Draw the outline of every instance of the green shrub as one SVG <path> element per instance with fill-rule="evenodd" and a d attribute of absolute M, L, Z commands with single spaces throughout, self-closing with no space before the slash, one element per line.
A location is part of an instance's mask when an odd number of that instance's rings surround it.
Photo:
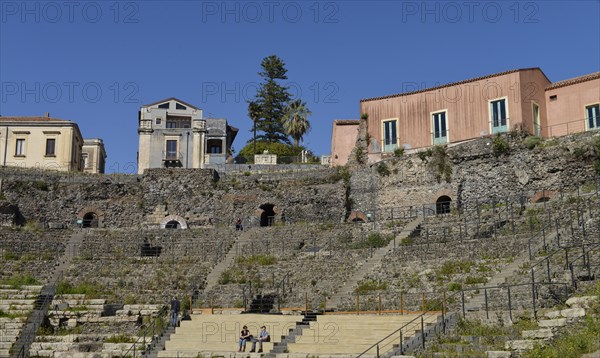
<path fill-rule="evenodd" d="M 541 142 L 541 138 L 537 136 L 531 136 L 527 137 L 523 140 L 523 143 L 528 149 L 532 150 L 533 149 Z"/>
<path fill-rule="evenodd" d="M 365 248 L 371 248 L 369 247 L 378 248 L 387 246 L 391 239 L 391 237 L 386 237 L 386 236 L 379 233 L 370 233 L 368 236 L 366 241 L 364 245 Z"/>
<path fill-rule="evenodd" d="M 462 290 L 462 284 L 461 284 L 457 282 L 451 282 L 448 286 L 448 290 L 451 291 L 458 291 Z"/>
<path fill-rule="evenodd" d="M 367 154 L 363 148 L 361 147 L 356 147 L 355 150 L 355 160 L 360 164 L 365 164 L 367 161 Z"/>
<path fill-rule="evenodd" d="M 48 187 L 45 181 L 41 180 L 38 180 L 38 181 L 33 182 L 33 186 L 37 189 L 43 191 L 48 191 Z"/>
<path fill-rule="evenodd" d="M 445 261 L 439 271 L 439 274 L 446 275 L 450 275 L 462 273 L 468 273 L 474 264 L 472 261 L 448 260 L 450 261 Z"/>
<path fill-rule="evenodd" d="M 403 156 L 405 151 L 404 147 L 399 147 L 395 149 L 393 153 L 393 156 L 398 158 L 399 157 Z"/>
<path fill-rule="evenodd" d="M 501 134 L 498 134 L 492 138 L 492 152 L 495 157 L 497 157 L 510 154 L 510 146 L 508 142 Z"/>
<path fill-rule="evenodd" d="M 383 162 L 380 162 L 377 166 L 376 168 L 377 172 L 380 176 L 389 176 L 390 174 L 390 172 L 387 165 Z"/>
<path fill-rule="evenodd" d="M 482 284 L 487 282 L 487 278 L 483 276 L 467 276 L 465 280 L 465 284 L 468 285 L 478 284 Z"/>

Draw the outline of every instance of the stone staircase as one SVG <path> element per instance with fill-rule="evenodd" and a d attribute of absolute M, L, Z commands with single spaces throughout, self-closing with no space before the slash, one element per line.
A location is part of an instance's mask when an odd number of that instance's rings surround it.
<path fill-rule="evenodd" d="M 403 239 L 407 237 L 422 223 L 423 219 L 421 216 L 413 220 L 405 226 L 401 232 L 392 240 L 389 243 L 386 247 L 377 249 L 370 258 L 365 261 L 342 286 L 338 288 L 337 293 L 332 296 L 328 305 L 332 308 L 337 308 L 342 304 L 342 300 L 352 295 L 355 288 L 362 279 L 376 268 L 382 264 L 382 259 L 400 243 Z"/>
<path fill-rule="evenodd" d="M 202 297 L 207 297 L 210 293 L 218 284 L 221 274 L 233 264 L 237 256 L 239 256 L 239 248 L 250 241 L 252 234 L 252 229 L 248 230 L 240 231 L 240 235 L 231 247 L 226 256 L 216 264 L 206 278 L 206 283 L 202 293 Z M 171 335 L 175 333 L 174 328 L 170 327 L 164 331 L 156 343 L 148 349 L 147 356 L 153 358 L 158 357 L 165 348 L 166 343 L 171 340 Z"/>
<path fill-rule="evenodd" d="M 5 358 L 10 357 L 10 352 L 13 345 L 21 335 L 26 323 L 27 316 L 33 311 L 42 286 L 24 286 L 17 289 L 6 286 L 0 287 L 0 310 L 4 313 L 6 317 L 0 317 L 0 357 Z"/>
<path fill-rule="evenodd" d="M 71 237 L 63 253 L 58 261 L 60 263 L 55 268 L 51 282 L 43 286 L 40 293 L 34 302 L 33 312 L 29 317 L 21 334 L 16 341 L 11 350 L 10 358 L 14 358 L 23 357 L 28 354 L 30 346 L 34 342 L 38 329 L 42 324 L 51 303 L 56 292 L 57 283 L 59 282 L 70 265 L 71 261 L 76 254 L 83 241 L 84 235 L 84 231 L 75 231 Z"/>
<path fill-rule="evenodd" d="M 239 248 L 245 244 L 251 241 L 252 234 L 255 229 L 250 227 L 248 230 L 240 231 L 241 234 L 233 244 L 230 249 L 226 256 L 219 262 L 213 268 L 207 276 L 206 280 L 206 284 L 203 291 L 203 296 L 207 296 L 210 292 L 212 290 L 218 285 L 221 274 L 226 270 L 234 263 L 236 258 L 240 255 Z"/>

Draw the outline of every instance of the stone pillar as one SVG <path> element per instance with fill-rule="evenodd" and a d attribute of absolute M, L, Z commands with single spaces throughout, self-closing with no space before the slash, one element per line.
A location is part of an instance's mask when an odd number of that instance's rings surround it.
<path fill-rule="evenodd" d="M 141 119 L 140 122 L 140 126 L 138 129 L 139 140 L 138 155 L 138 174 L 143 174 L 145 169 L 150 168 L 151 146 L 151 140 L 153 131 L 152 126 L 152 119 Z"/>
<path fill-rule="evenodd" d="M 205 120 L 199 119 L 193 119 L 193 145 L 192 154 L 193 152 L 192 168 L 204 168 L 205 160 L 205 146 L 206 128 L 206 124 Z"/>

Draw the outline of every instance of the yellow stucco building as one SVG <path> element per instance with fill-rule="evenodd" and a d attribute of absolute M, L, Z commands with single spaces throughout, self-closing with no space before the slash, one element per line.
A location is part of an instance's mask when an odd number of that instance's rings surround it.
<path fill-rule="evenodd" d="M 70 171 L 83 171 L 82 148 L 84 141 L 78 126 L 75 122 L 45 116 L 43 117 L 0 117 L 0 160 L 4 166 L 35 168 L 47 170 Z"/>

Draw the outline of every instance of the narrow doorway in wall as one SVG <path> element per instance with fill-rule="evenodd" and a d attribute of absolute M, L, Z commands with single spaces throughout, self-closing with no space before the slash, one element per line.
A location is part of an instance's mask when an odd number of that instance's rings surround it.
<path fill-rule="evenodd" d="M 261 227 L 268 226 L 272 226 L 274 222 L 275 214 L 274 209 L 274 205 L 272 204 L 264 204 L 259 207 L 262 211 L 260 218 L 260 225 Z"/>
<path fill-rule="evenodd" d="M 436 214 L 445 214 L 450 213 L 451 209 L 451 205 L 452 199 L 449 197 L 444 195 L 439 197 L 436 202 Z"/>
<path fill-rule="evenodd" d="M 539 106 L 537 103 L 533 102 L 532 104 L 533 108 L 533 113 L 534 131 L 534 135 L 537 136 L 541 136 L 541 128 L 540 117 Z"/>
<path fill-rule="evenodd" d="M 181 224 L 177 221 L 175 220 L 171 220 L 165 224 L 165 229 L 179 229 L 181 228 Z"/>
<path fill-rule="evenodd" d="M 98 226 L 98 218 L 97 214 L 92 212 L 88 212 L 83 216 L 82 227 L 85 228 L 97 228 Z"/>

